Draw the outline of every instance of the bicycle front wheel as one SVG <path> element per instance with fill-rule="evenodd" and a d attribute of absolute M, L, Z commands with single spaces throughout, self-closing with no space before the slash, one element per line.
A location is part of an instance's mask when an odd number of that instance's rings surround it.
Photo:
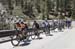
<path fill-rule="evenodd" d="M 12 35 L 14 36 L 11 36 L 11 44 L 14 46 L 18 46 L 20 42 L 20 36 L 16 35 Z"/>

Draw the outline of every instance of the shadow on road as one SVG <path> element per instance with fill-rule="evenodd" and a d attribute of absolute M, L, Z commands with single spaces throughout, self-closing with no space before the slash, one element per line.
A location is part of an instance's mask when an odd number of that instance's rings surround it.
<path fill-rule="evenodd" d="M 31 40 L 26 40 L 28 41 L 22 41 L 25 43 L 21 44 L 19 45 L 21 46 L 26 46 L 30 44 Z"/>
<path fill-rule="evenodd" d="M 26 46 L 30 44 L 31 43 L 27 42 L 20 45 L 21 46 Z"/>

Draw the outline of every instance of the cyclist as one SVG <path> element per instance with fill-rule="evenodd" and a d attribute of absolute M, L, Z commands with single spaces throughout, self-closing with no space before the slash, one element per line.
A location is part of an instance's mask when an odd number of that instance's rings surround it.
<path fill-rule="evenodd" d="M 20 26 L 21 24 L 21 30 L 22 34 L 26 40 L 28 28 L 27 24 L 26 24 L 23 22 L 21 22 Z"/>
<path fill-rule="evenodd" d="M 45 33 L 47 34 L 45 35 L 50 35 L 50 25 L 48 21 L 46 19 L 43 23 Z"/>
<path fill-rule="evenodd" d="M 34 30 L 34 34 L 37 36 L 38 36 L 39 39 L 39 33 L 38 32 L 39 28 L 39 24 L 35 21 L 34 20 L 33 26 L 32 26 Z"/>
<path fill-rule="evenodd" d="M 58 19 L 58 30 L 61 31 L 62 31 L 63 23 L 62 19 Z"/>
<path fill-rule="evenodd" d="M 67 18 L 66 22 L 67 20 L 66 24 L 67 22 L 67 27 L 70 28 L 71 26 L 71 21 L 72 23 L 71 18 Z"/>
<path fill-rule="evenodd" d="M 21 32 L 18 33 L 23 34 L 20 36 L 26 38 L 27 32 L 28 27 L 26 23 L 25 25 L 24 22 L 20 22 L 16 23 L 16 25 L 17 29 Z"/>
<path fill-rule="evenodd" d="M 69 21 L 69 29 L 71 27 L 71 23 L 72 21 L 70 17 L 68 21 Z"/>

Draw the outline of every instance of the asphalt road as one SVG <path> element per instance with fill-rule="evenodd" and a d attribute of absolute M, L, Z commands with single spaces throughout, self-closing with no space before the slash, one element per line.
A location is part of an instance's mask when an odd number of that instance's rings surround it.
<path fill-rule="evenodd" d="M 75 42 L 74 36 L 75 38 L 75 34 L 74 31 L 75 33 L 75 28 L 71 28 L 73 29 L 67 29 L 63 31 L 65 32 L 54 32 L 50 33 L 54 35 L 52 36 L 46 36 L 43 34 L 41 35 L 42 39 L 38 40 L 38 39 L 30 41 L 30 42 L 26 44 L 22 42 L 20 44 L 22 45 L 15 47 L 13 47 L 10 41 L 5 43 L 1 43 L 0 45 L 0 49 L 71 49 L 75 48 L 75 44 L 74 40 Z"/>

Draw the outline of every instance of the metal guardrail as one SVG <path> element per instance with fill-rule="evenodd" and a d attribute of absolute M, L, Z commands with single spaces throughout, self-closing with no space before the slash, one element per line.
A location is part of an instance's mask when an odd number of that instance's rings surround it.
<path fill-rule="evenodd" d="M 16 29 L 14 30 L 0 30 L 0 39 L 2 37 L 6 37 L 11 35 L 15 35 L 16 33 Z M 28 32 L 32 32 L 35 28 L 34 29 L 32 28 L 28 28 Z M 40 28 L 39 29 L 39 30 L 43 30 L 45 28 L 42 27 Z"/>
<path fill-rule="evenodd" d="M 0 38 L 3 37 L 9 36 L 15 34 L 16 32 L 16 30 L 0 30 Z"/>

